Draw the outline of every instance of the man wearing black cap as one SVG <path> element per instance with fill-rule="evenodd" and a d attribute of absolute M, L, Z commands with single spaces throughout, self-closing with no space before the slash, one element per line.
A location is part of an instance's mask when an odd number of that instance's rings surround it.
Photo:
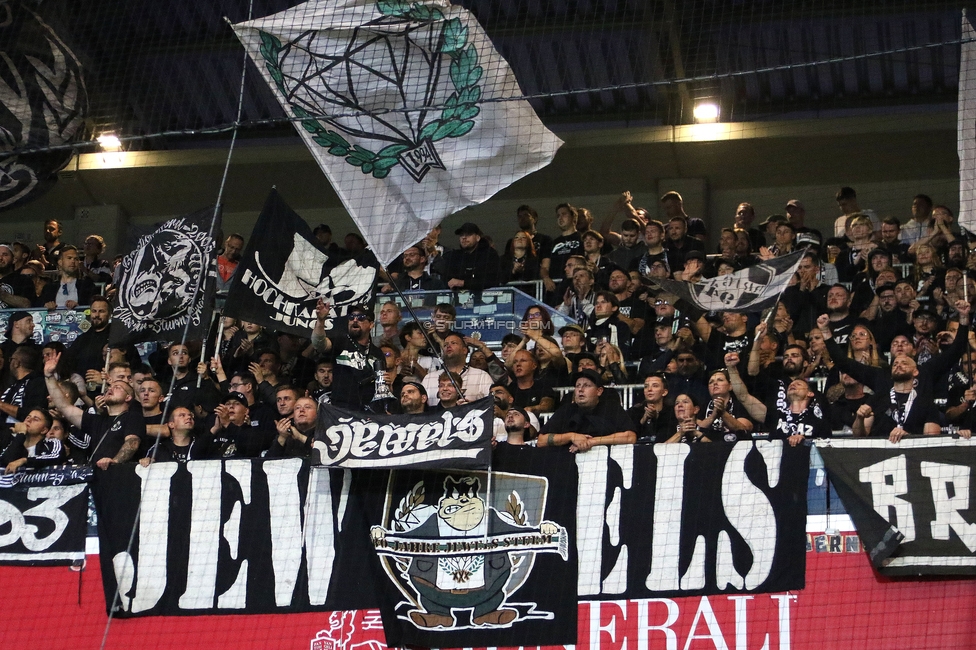
<path fill-rule="evenodd" d="M 401 412 L 407 415 L 424 413 L 426 409 L 428 400 L 427 392 L 423 384 L 415 379 L 405 380 L 400 394 L 400 400 Z"/>
<path fill-rule="evenodd" d="M 683 269 L 674 273 L 674 279 L 689 282 L 697 282 L 701 280 L 704 267 L 705 255 L 702 251 L 692 250 L 685 253 Z"/>
<path fill-rule="evenodd" d="M 507 413 L 504 421 L 504 425 L 507 436 L 503 442 L 512 445 L 524 445 L 527 441 L 531 439 L 536 432 L 530 413 L 524 409 L 519 407 L 512 407 Z"/>
<path fill-rule="evenodd" d="M 633 423 L 616 400 L 602 400 L 604 385 L 600 375 L 593 371 L 585 370 L 576 374 L 573 401 L 564 401 L 556 411 L 551 419 L 543 426 L 537 443 L 539 447 L 569 446 L 569 452 L 578 453 L 587 451 L 595 445 L 634 444 L 637 438 Z"/>
<path fill-rule="evenodd" d="M 373 314 L 364 306 L 352 306 L 348 312 L 347 332 L 339 332 L 330 326 L 330 333 L 326 336 L 326 323 L 330 318 L 331 305 L 320 300 L 316 308 L 317 321 L 312 333 L 311 341 L 315 350 L 331 354 L 334 358 L 332 404 L 344 408 L 361 411 L 371 402 L 375 391 L 375 369 L 378 361 L 384 359 L 383 352 L 371 341 L 371 331 L 373 323 Z"/>
<path fill-rule="evenodd" d="M 230 392 L 214 410 L 215 418 L 213 425 L 207 433 L 198 437 L 194 442 L 194 457 L 202 459 L 243 458 L 257 458 L 272 445 L 276 432 L 272 427 L 253 426 L 249 415 L 248 398 L 240 392 Z"/>
<path fill-rule="evenodd" d="M 467 222 L 454 232 L 459 238 L 460 249 L 445 253 L 445 278 L 449 289 L 477 292 L 499 285 L 499 255 L 482 237 L 482 233 L 476 224 Z"/>
<path fill-rule="evenodd" d="M 3 354 L 3 358 L 10 359 L 16 349 L 21 346 L 26 346 L 40 348 L 33 339 L 35 325 L 32 315 L 25 311 L 16 311 L 9 317 L 6 339 L 0 346 L 0 350 Z"/>
<path fill-rule="evenodd" d="M 765 220 L 759 224 L 767 239 L 767 241 L 770 240 L 775 241 L 776 228 L 781 224 L 788 222 L 788 218 L 784 215 L 778 214 L 770 215 L 766 220 Z"/>

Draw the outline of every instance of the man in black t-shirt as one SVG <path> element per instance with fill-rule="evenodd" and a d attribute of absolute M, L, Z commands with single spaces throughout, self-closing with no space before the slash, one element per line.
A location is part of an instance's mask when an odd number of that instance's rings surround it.
<path fill-rule="evenodd" d="M 540 269 L 540 276 L 543 281 L 548 295 L 547 301 L 550 305 L 555 300 L 561 299 L 556 290 L 557 286 L 556 281 L 565 278 L 565 263 L 572 255 L 581 255 L 583 251 L 581 238 L 576 228 L 579 213 L 571 204 L 560 204 L 556 209 L 557 224 L 560 230 L 560 235 L 553 240 L 551 247 L 541 258 Z"/>
<path fill-rule="evenodd" d="M 352 306 L 348 312 L 347 332 L 332 331 L 326 336 L 326 323 L 330 309 L 329 305 L 320 300 L 316 309 L 317 321 L 312 334 L 312 344 L 319 351 L 331 354 L 335 361 L 333 376 L 331 403 L 339 407 L 360 411 L 365 410 L 372 400 L 375 390 L 375 369 L 377 362 L 383 358 L 383 353 L 371 342 L 372 314 L 363 306 Z"/>
<path fill-rule="evenodd" d="M 570 452 L 577 453 L 586 452 L 596 445 L 633 444 L 637 437 L 633 424 L 620 405 L 619 401 L 614 399 L 602 399 L 604 392 L 603 380 L 596 371 L 585 370 L 576 374 L 572 401 L 564 401 L 542 429 L 537 443 L 539 447 L 568 446 Z"/>
<path fill-rule="evenodd" d="M 276 434 L 276 429 L 272 426 L 268 426 L 252 423 L 249 412 L 247 396 L 239 392 L 232 392 L 214 409 L 215 420 L 208 433 L 200 436 L 195 440 L 192 452 L 194 458 L 210 459 L 231 458 L 257 458 L 270 448 Z"/>
<path fill-rule="evenodd" d="M 512 368 L 512 374 L 514 379 L 508 387 L 513 397 L 513 405 L 536 413 L 551 412 L 555 406 L 555 396 L 550 386 L 537 378 L 536 373 L 539 364 L 532 353 L 524 349 L 516 351 Z"/>
<path fill-rule="evenodd" d="M 644 401 L 630 408 L 627 412 L 632 421 L 638 436 L 638 442 L 645 443 L 664 443 L 676 434 L 678 422 L 674 414 L 673 406 L 665 402 L 664 398 L 669 394 L 668 385 L 664 375 L 650 375 L 644 379 Z"/>
<path fill-rule="evenodd" d="M 31 306 L 31 298 L 35 295 L 33 283 L 27 276 L 21 275 L 14 265 L 14 253 L 12 245 L 7 243 L 0 243 L 0 309 L 19 308 L 25 308 Z"/>
<path fill-rule="evenodd" d="M 707 360 L 709 369 L 722 368 L 724 356 L 729 353 L 737 353 L 743 358 L 747 358 L 753 343 L 753 338 L 748 331 L 746 314 L 734 312 L 722 312 L 721 317 L 724 331 L 717 329 L 703 316 L 696 323 L 700 337 L 707 345 L 709 356 Z"/>
<path fill-rule="evenodd" d="M 57 366 L 61 354 L 53 354 L 45 361 L 43 371 L 46 385 L 53 405 L 65 419 L 80 430 L 80 434 L 89 440 L 86 448 L 91 449 L 89 460 L 101 469 L 106 469 L 112 464 L 126 462 L 134 457 L 145 439 L 145 425 L 140 408 L 129 409 L 135 396 L 134 390 L 128 382 L 116 381 L 109 385 L 105 393 L 96 398 L 96 406 L 105 409 L 105 414 L 98 414 L 84 411 L 70 402 L 58 385 Z"/>
<path fill-rule="evenodd" d="M 144 458 L 139 461 L 144 467 L 154 462 L 174 462 L 185 463 L 192 459 L 196 459 L 192 453 L 195 417 L 191 410 L 185 407 L 175 407 L 170 414 L 166 425 L 170 433 L 169 437 L 161 437 L 154 445 L 150 447 Z"/>

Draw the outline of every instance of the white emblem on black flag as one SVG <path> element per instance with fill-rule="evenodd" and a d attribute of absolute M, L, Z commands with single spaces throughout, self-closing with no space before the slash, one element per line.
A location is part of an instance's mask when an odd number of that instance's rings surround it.
<path fill-rule="evenodd" d="M 228 293 L 224 315 L 243 319 L 282 331 L 307 336 L 315 324 L 315 307 L 319 298 L 329 302 L 337 315 L 344 315 L 350 306 L 368 303 L 372 298 L 372 289 L 376 272 L 376 261 L 368 251 L 354 259 L 339 260 L 331 258 L 317 247 L 309 225 L 286 204 L 276 191 L 272 191 L 255 225 Z"/>
<path fill-rule="evenodd" d="M 182 338 L 184 329 L 189 325 L 188 339 L 201 338 L 209 322 L 207 313 L 212 307 L 216 271 L 215 260 L 215 242 L 211 232 L 211 223 L 215 210 L 211 207 L 192 214 L 169 220 L 152 233 L 141 238 L 137 247 L 122 260 L 122 276 L 119 284 L 118 303 L 113 310 L 111 341 L 163 340 L 176 341 Z M 219 214 L 213 232 L 219 229 Z M 204 281 L 197 291 L 197 283 L 202 277 Z"/>

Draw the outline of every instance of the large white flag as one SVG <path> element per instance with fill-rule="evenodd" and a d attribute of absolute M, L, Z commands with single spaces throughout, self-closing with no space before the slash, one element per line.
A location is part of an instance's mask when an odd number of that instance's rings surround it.
<path fill-rule="evenodd" d="M 234 29 L 288 115 L 297 118 L 296 127 L 381 263 L 386 265 L 448 215 L 482 201 L 522 177 L 548 164 L 562 142 L 543 125 L 527 101 L 513 99 L 523 95 L 513 74 L 470 12 L 444 0 L 313 0 L 271 16 L 234 25 Z"/>
<path fill-rule="evenodd" d="M 976 41 L 976 34 L 963 8 L 962 17 L 962 39 L 958 86 L 958 106 L 957 145 L 959 161 L 960 191 L 959 225 L 972 233 L 976 233 Z"/>

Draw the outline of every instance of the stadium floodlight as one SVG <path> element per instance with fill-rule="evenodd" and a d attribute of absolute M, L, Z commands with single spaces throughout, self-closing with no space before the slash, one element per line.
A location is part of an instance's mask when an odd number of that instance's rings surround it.
<path fill-rule="evenodd" d="M 104 152 L 116 152 L 121 150 L 122 144 L 118 136 L 109 132 L 98 136 L 97 141 Z"/>
<path fill-rule="evenodd" d="M 701 123 L 718 121 L 719 115 L 719 108 L 717 104 L 710 102 L 705 102 L 697 104 L 694 108 L 693 113 L 696 122 Z"/>

